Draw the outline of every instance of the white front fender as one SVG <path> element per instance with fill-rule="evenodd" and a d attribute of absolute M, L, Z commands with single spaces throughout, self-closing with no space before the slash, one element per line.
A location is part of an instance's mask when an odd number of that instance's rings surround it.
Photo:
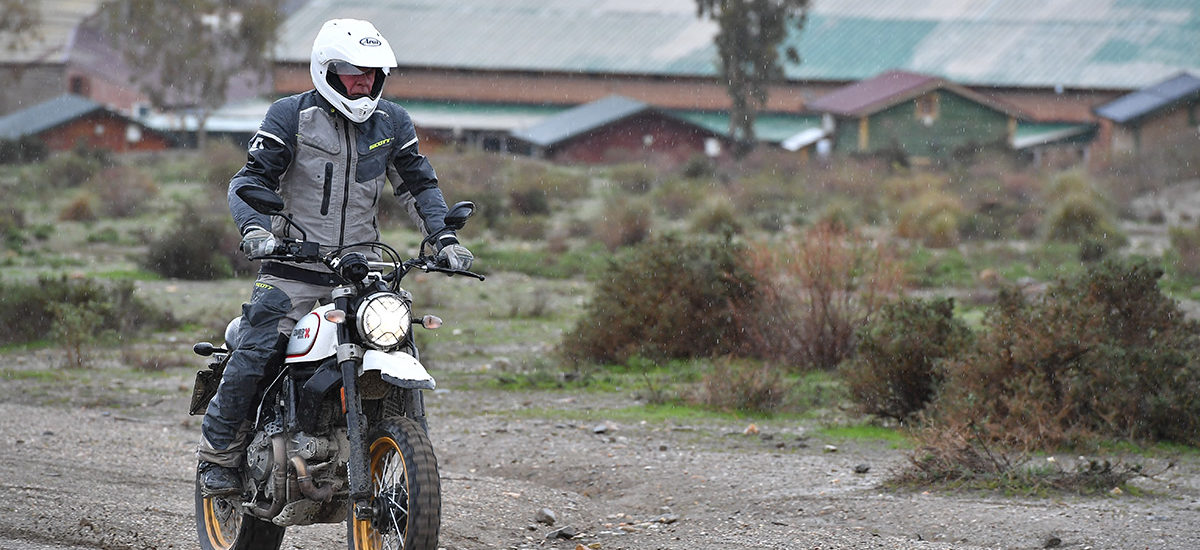
<path fill-rule="evenodd" d="M 367 350 L 364 354 L 362 364 L 362 371 L 378 371 L 382 379 L 401 388 L 431 390 L 435 389 L 436 384 L 433 378 L 418 360 L 410 355 L 400 352 L 384 352 L 376 350 Z"/>

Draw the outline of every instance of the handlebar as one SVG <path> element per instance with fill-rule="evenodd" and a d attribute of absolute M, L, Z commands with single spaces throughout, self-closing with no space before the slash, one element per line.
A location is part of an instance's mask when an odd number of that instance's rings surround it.
<path fill-rule="evenodd" d="M 318 243 L 293 239 L 282 239 L 277 244 L 275 251 L 271 254 L 252 258 L 254 260 L 270 260 L 303 263 L 322 263 L 331 269 L 334 273 L 338 272 L 337 263 L 345 249 L 338 249 L 322 255 Z M 366 261 L 367 266 L 371 272 L 386 272 L 382 278 L 389 282 L 403 278 L 410 270 L 415 268 L 425 272 L 442 273 L 449 276 L 462 275 L 484 281 L 485 276 L 466 270 L 455 270 L 439 263 L 435 255 L 423 255 L 400 262 L 376 261 Z"/>

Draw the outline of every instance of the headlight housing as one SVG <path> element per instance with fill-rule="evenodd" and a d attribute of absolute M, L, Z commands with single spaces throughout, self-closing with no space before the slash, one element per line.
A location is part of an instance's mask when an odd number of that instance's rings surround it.
<path fill-rule="evenodd" d="M 394 293 L 380 292 L 367 297 L 362 302 L 356 314 L 356 327 L 365 345 L 380 350 L 389 350 L 402 344 L 411 326 L 410 309 L 407 303 Z"/>

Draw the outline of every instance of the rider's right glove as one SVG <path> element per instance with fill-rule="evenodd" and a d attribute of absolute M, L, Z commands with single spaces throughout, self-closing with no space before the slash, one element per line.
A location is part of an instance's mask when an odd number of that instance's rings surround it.
<path fill-rule="evenodd" d="M 239 246 L 248 259 L 253 260 L 275 253 L 277 245 L 277 241 L 272 233 L 258 226 L 249 226 Z"/>
<path fill-rule="evenodd" d="M 437 260 L 451 269 L 465 271 L 469 270 L 473 262 L 473 254 L 464 246 L 460 244 L 455 236 L 451 235 L 443 235 L 438 242 L 440 248 L 437 254 Z"/>

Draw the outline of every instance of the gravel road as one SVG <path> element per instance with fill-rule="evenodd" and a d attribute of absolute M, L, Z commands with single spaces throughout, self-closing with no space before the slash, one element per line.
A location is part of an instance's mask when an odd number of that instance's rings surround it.
<path fill-rule="evenodd" d="M 670 423 L 607 419 L 601 412 L 635 403 L 614 395 L 449 390 L 428 395 L 432 438 L 439 457 L 444 499 L 441 547 L 448 549 L 520 548 L 667 549 L 705 548 L 886 549 L 1031 549 L 1049 547 L 1076 549 L 1200 549 L 1200 459 L 1187 457 L 1163 475 L 1141 483 L 1150 496 L 1008 498 L 1002 495 L 886 491 L 878 484 L 906 460 L 905 453 L 873 441 L 824 441 L 807 426 L 770 422 L 758 424 L 758 434 L 746 435 L 744 423 L 708 421 Z M 189 373 L 179 368 L 176 375 L 109 380 L 99 374 L 82 383 L 10 375 L 0 382 L 0 440 L 6 455 L 0 466 L 0 550 L 196 548 L 191 490 L 198 420 L 185 414 Z M 285 549 L 344 548 L 344 524 L 289 529 Z M 521 414 L 529 408 L 564 412 L 561 417 L 585 420 L 557 421 L 555 413 Z M 556 518 L 550 526 L 535 519 L 543 508 Z M 578 534 L 570 540 L 551 535 L 562 527 Z"/>

